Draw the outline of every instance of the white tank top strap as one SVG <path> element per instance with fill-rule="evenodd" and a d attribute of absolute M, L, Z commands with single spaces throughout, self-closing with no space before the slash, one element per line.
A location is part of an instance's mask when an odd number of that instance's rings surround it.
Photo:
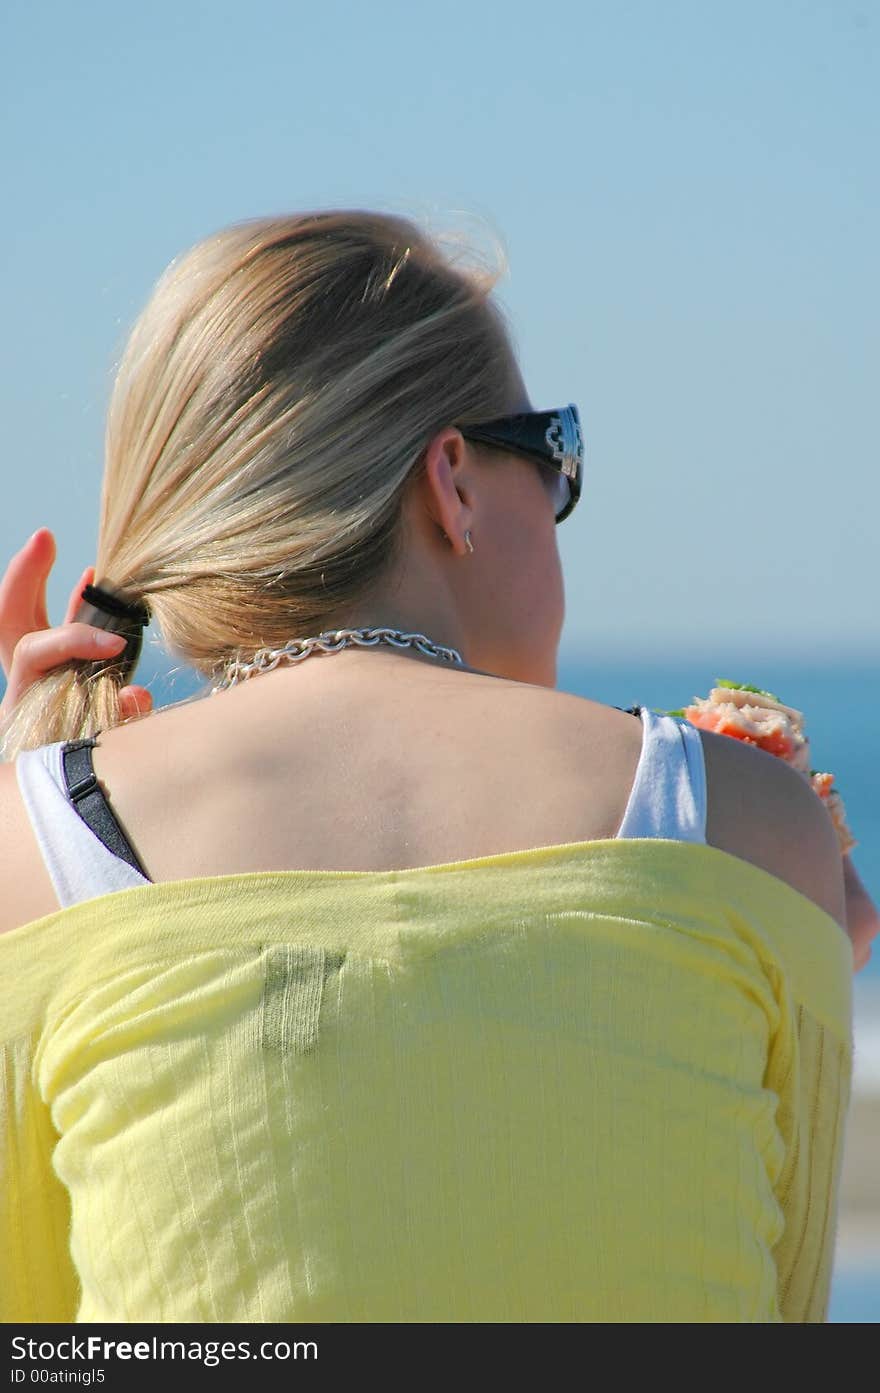
<path fill-rule="evenodd" d="M 641 718 L 643 727 L 642 748 L 633 785 L 617 838 L 658 838 L 705 843 L 707 806 L 704 752 L 699 730 L 684 718 L 657 714 L 648 707 L 641 706 Z"/>
<path fill-rule="evenodd" d="M 18 786 L 46 867 L 62 908 L 97 896 L 151 883 L 133 867 L 109 850 L 79 815 L 67 794 L 62 765 L 61 753 L 64 742 L 58 742 L 20 753 L 15 762 Z"/>

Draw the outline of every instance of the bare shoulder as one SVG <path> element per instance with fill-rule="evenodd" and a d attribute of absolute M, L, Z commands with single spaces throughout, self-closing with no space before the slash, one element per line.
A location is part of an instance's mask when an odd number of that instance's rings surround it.
<path fill-rule="evenodd" d="M 60 907 L 34 835 L 20 792 L 14 763 L 2 763 L 0 767 L 0 934 L 56 911 Z"/>
<path fill-rule="evenodd" d="M 762 868 L 793 887 L 846 928 L 845 890 L 839 840 L 829 813 L 802 774 L 768 752 L 723 735 L 701 730 L 706 770 L 707 796 L 707 842 Z"/>

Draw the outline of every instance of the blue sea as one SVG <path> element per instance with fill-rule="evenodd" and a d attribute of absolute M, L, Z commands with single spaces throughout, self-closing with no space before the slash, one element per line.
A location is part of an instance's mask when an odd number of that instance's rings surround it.
<path fill-rule="evenodd" d="M 719 677 L 750 683 L 773 692 L 780 700 L 804 712 L 806 731 L 810 738 L 813 767 L 833 772 L 846 808 L 848 824 L 859 841 L 851 856 L 872 896 L 880 903 L 880 799 L 874 793 L 880 767 L 880 733 L 876 727 L 880 705 L 880 664 L 848 660 L 822 665 L 751 653 L 736 659 L 675 654 L 640 660 L 581 656 L 560 652 L 557 689 L 620 707 L 642 704 L 661 709 L 681 708 L 697 696 L 705 696 Z M 873 1323 L 880 1319 L 880 1248 L 848 1264 L 838 1251 L 829 1318 L 834 1323 Z M 153 642 L 146 645 L 137 678 L 151 689 L 156 706 L 184 699 L 205 686 L 188 669 L 174 668 Z M 869 989 L 871 1002 L 880 1002 L 880 939 L 872 960 L 856 980 Z M 858 1052 L 860 1027 L 880 1027 L 880 1018 L 859 1018 L 857 1009 L 855 1033 Z M 880 1221 L 880 1191 L 875 1218 Z"/>

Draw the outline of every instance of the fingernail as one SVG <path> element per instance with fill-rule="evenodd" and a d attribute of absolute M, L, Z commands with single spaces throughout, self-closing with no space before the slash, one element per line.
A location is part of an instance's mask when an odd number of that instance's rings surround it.
<path fill-rule="evenodd" d="M 97 647 L 109 650 L 124 647 L 126 641 L 124 636 L 119 634 L 107 631 L 100 630 L 96 631 L 94 640 Z"/>

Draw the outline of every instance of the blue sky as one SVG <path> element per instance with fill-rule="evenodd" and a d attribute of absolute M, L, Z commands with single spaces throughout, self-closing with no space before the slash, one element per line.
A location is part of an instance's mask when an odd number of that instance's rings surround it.
<path fill-rule="evenodd" d="M 701 653 L 718 672 L 766 654 L 825 661 L 880 653 L 874 538 L 880 506 L 877 470 L 879 7 L 875 0 L 700 0 L 445 4 L 441 6 L 266 3 L 34 4 L 6 9 L 0 34 L 6 219 L 2 226 L 4 490 L 0 540 L 6 558 L 41 524 L 54 528 L 60 548 L 49 599 L 57 618 L 78 572 L 94 558 L 106 402 L 125 335 L 163 268 L 175 254 L 225 223 L 266 213 L 324 206 L 382 207 L 481 238 L 501 237 L 511 268 L 498 293 L 511 318 L 524 374 L 535 405 L 580 404 L 588 460 L 581 507 L 559 532 L 568 600 L 562 654 L 637 657 Z"/>

